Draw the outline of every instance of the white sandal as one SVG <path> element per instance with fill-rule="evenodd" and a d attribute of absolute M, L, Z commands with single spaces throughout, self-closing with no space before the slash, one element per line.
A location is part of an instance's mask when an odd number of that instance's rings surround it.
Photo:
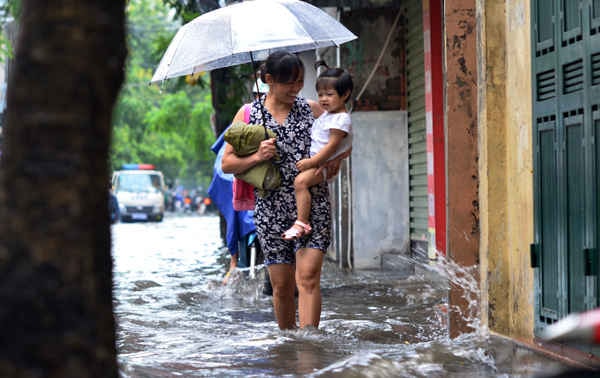
<path fill-rule="evenodd" d="M 300 238 L 311 233 L 312 229 L 310 225 L 304 223 L 298 220 L 296 220 L 291 228 L 290 228 L 281 235 L 284 240 L 295 240 Z"/>

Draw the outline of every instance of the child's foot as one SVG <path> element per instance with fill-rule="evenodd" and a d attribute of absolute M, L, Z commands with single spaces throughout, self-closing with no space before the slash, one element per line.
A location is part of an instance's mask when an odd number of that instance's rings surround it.
<path fill-rule="evenodd" d="M 309 234 L 312 230 L 311 226 L 300 221 L 296 220 L 291 228 L 290 228 L 281 235 L 284 240 L 295 240 Z"/>

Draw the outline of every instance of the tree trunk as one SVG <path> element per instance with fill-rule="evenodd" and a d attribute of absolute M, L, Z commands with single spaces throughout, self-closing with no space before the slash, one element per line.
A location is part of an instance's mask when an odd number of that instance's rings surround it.
<path fill-rule="evenodd" d="M 8 83 L 5 135 L 0 168 L 0 322 L 0 377 L 118 377 L 112 300 L 112 267 L 108 199 L 108 155 L 111 132 L 112 109 L 124 78 L 125 40 L 125 0 L 52 1 L 40 0 L 24 0 L 14 64 Z"/>
<path fill-rule="evenodd" d="M 210 71 L 211 83 L 211 88 L 212 102 L 215 115 L 215 129 L 217 138 L 230 124 L 235 115 L 237 110 L 242 104 L 240 99 L 232 96 L 232 87 L 237 84 L 232 77 L 233 68 L 227 67 L 225 68 L 218 69 Z M 232 108 L 232 103 L 238 107 L 236 108 Z"/>

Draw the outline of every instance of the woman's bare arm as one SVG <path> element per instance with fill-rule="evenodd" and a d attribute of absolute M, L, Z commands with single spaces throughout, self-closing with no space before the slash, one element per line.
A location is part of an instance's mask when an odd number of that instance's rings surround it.
<path fill-rule="evenodd" d="M 317 118 L 321 116 L 323 114 L 324 110 L 320 105 L 319 103 L 313 100 L 307 100 L 307 102 L 311 108 L 312 111 L 315 118 Z"/>
<path fill-rule="evenodd" d="M 252 154 L 242 157 L 237 156 L 232 146 L 228 144 L 226 144 L 224 153 L 222 159 L 221 165 L 223 172 L 236 174 L 244 172 L 260 162 L 268 160 L 274 156 L 276 151 L 275 142 L 275 138 L 270 138 L 272 139 L 263 140 L 260 145 L 258 151 Z"/>
<path fill-rule="evenodd" d="M 340 160 L 340 161 L 350 156 L 352 151 L 352 148 L 347 149 L 345 152 L 341 154 L 337 157 L 336 158 Z"/>
<path fill-rule="evenodd" d="M 349 148 L 347 151 L 337 156 L 333 159 L 328 161 L 323 165 L 316 169 L 315 174 L 321 174 L 323 169 L 327 169 L 327 179 L 330 179 L 334 177 L 338 174 L 340 166 L 342 160 L 350 156 L 352 148 Z"/>

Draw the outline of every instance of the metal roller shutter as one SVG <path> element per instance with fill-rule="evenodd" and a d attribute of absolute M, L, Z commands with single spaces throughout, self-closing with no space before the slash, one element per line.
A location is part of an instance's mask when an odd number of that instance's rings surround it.
<path fill-rule="evenodd" d="M 424 47 L 423 36 L 422 4 L 420 0 L 410 0 L 407 5 L 407 45 L 406 49 L 407 65 L 407 102 L 408 120 L 409 164 L 410 212 L 410 237 L 412 241 L 427 242 L 428 203 L 427 198 L 427 164 L 426 141 L 425 104 Z"/>

